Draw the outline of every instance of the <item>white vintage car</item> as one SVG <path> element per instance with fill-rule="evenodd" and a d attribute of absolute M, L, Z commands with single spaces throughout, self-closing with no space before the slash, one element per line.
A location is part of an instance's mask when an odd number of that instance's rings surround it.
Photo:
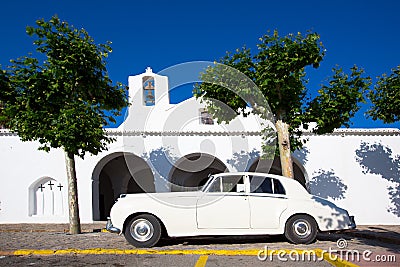
<path fill-rule="evenodd" d="M 298 244 L 307 244 L 314 241 L 318 231 L 333 231 L 356 228 L 354 218 L 345 210 L 326 200 L 310 194 L 295 180 L 271 174 L 243 172 L 244 173 L 224 173 L 211 176 L 205 185 L 199 191 L 183 192 L 151 193 L 127 194 L 121 195 L 112 208 L 106 228 L 111 232 L 124 233 L 125 237 L 129 243 L 137 247 L 151 247 L 157 244 L 162 236 L 177 237 L 192 236 L 235 235 L 255 235 L 284 234 L 289 241 Z"/>

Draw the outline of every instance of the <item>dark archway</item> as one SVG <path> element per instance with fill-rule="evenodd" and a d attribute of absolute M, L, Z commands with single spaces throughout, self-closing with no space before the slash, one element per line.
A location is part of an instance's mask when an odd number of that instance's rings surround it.
<path fill-rule="evenodd" d="M 280 159 L 279 157 L 275 157 L 271 166 L 271 162 L 270 160 L 262 159 L 258 159 L 249 167 L 248 171 L 251 172 L 255 172 L 268 173 L 278 175 L 282 175 L 282 170 L 281 166 Z M 301 185 L 308 190 L 307 186 L 308 182 L 307 175 L 304 168 L 301 165 L 297 160 L 293 158 L 293 165 L 294 179 L 300 182 Z"/>
<path fill-rule="evenodd" d="M 171 170 L 169 174 L 169 180 L 171 183 L 171 191 L 175 192 L 178 191 L 185 191 L 196 190 L 203 185 L 208 179 L 210 175 L 223 172 L 227 172 L 228 170 L 226 166 L 222 161 L 215 157 L 211 155 L 203 153 L 194 153 L 185 156 L 178 160 L 174 165 Z"/>
<path fill-rule="evenodd" d="M 109 214 L 111 208 L 120 194 L 131 193 L 155 192 L 154 177 L 150 168 L 143 159 L 131 153 L 118 152 L 109 155 L 100 160 L 93 172 L 92 180 L 93 179 L 92 197 L 93 201 L 93 220 L 106 220 Z"/>

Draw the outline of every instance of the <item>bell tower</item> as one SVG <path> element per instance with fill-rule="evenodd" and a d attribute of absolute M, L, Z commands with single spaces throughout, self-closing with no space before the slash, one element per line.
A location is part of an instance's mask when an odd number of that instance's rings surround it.
<path fill-rule="evenodd" d="M 129 90 L 129 100 L 131 104 L 128 108 L 124 122 L 118 127 L 120 129 L 136 131 L 143 131 L 149 124 L 148 118 L 152 111 L 166 110 L 170 107 L 169 94 L 168 77 L 159 75 L 153 72 L 151 68 L 148 66 L 144 73 L 133 76 L 129 76 L 128 80 Z"/>
<path fill-rule="evenodd" d="M 169 105 L 168 81 L 168 77 L 159 75 L 154 73 L 150 67 L 147 67 L 145 73 L 140 74 L 135 76 L 129 76 L 129 95 L 131 99 L 132 103 L 132 107 L 135 109 L 140 108 L 150 108 L 156 105 Z"/>

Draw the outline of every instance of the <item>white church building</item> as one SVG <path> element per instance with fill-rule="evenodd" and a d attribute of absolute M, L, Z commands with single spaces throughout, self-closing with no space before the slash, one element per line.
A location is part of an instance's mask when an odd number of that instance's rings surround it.
<path fill-rule="evenodd" d="M 279 157 L 270 163 L 260 158 L 262 141 L 259 119 L 255 116 L 237 117 L 228 124 L 218 124 L 197 99 L 191 98 L 177 104 L 170 104 L 168 77 L 156 74 L 149 67 L 145 73 L 129 77 L 129 92 L 131 104 L 124 122 L 117 128 L 106 128 L 107 135 L 114 137 L 116 141 L 110 144 L 108 150 L 96 155 L 88 155 L 84 159 L 76 158 L 76 165 L 81 223 L 87 223 L 105 220 L 116 198 L 122 193 L 157 192 L 192 190 L 204 184 L 210 174 L 222 172 L 256 171 L 280 174 Z M 353 214 L 358 224 L 400 224 L 400 129 L 337 129 L 334 133 L 320 136 L 305 132 L 308 141 L 302 150 L 292 153 L 295 178 L 311 193 L 333 201 Z M 38 142 L 22 142 L 17 135 L 5 129 L 0 129 L 0 160 L 1 164 L 0 189 L 0 223 L 68 223 L 67 178 L 63 151 L 54 148 L 50 152 L 38 151 Z"/>

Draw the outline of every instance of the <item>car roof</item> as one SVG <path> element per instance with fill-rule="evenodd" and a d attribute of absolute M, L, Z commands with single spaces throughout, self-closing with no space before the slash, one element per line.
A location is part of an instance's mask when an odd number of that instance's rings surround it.
<path fill-rule="evenodd" d="M 251 175 L 262 176 L 266 176 L 275 178 L 280 179 L 285 179 L 294 180 L 292 179 L 284 176 L 272 174 L 267 173 L 255 172 L 225 172 L 223 173 L 214 174 L 214 176 L 223 176 L 240 175 Z"/>

